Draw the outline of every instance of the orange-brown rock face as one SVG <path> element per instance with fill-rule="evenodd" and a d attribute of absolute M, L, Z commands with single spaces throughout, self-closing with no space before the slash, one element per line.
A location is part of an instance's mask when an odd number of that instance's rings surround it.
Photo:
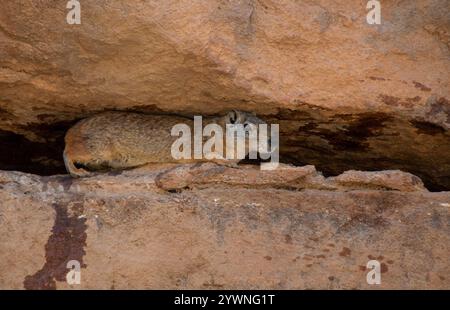
<path fill-rule="evenodd" d="M 0 288 L 51 289 L 86 288 L 233 289 L 397 289 L 402 288 L 419 289 L 446 288 L 450 286 L 448 258 L 450 242 L 449 231 L 450 193 L 431 193 L 422 188 L 416 177 L 400 172 L 353 172 L 334 178 L 324 178 L 311 167 L 285 167 L 269 174 L 249 167 L 225 168 L 222 175 L 216 172 L 223 168 L 210 164 L 160 168 L 151 168 L 83 179 L 73 179 L 67 176 L 40 177 L 16 172 L 0 172 L 0 235 Z M 81 268 L 81 283 L 70 285 L 66 283 L 67 263 L 72 260 L 79 261 Z M 380 263 L 381 285 L 369 285 L 366 280 L 369 260 L 376 260 Z"/>
<path fill-rule="evenodd" d="M 0 155 L 0 168 L 47 174 L 64 171 L 61 158 L 63 132 L 77 119 L 105 109 L 191 114 L 214 114 L 233 108 L 255 112 L 281 126 L 281 161 L 302 165 L 313 164 L 326 174 L 337 175 L 348 169 L 367 170 L 400 169 L 416 174 L 433 190 L 450 189 L 450 103 L 449 2 L 426 0 L 382 3 L 382 25 L 369 25 L 366 21 L 366 2 L 358 0 L 276 1 L 235 0 L 231 1 L 127 1 L 85 0 L 81 5 L 81 25 L 67 25 L 65 4 L 57 5 L 43 0 L 38 6 L 31 0 L 2 2 L 0 15 L 0 148 L 15 149 L 15 156 Z"/>
<path fill-rule="evenodd" d="M 21 123 L 67 119 L 105 108 L 130 108 L 136 106 L 153 106 L 164 110 L 192 112 L 218 112 L 230 107 L 247 108 L 263 114 L 275 113 L 278 108 L 303 109 L 308 106 L 347 113 L 362 111 L 420 113 L 432 97 L 449 99 L 449 34 L 448 5 L 446 1 L 416 1 L 412 3 L 382 3 L 383 23 L 379 26 L 367 25 L 365 1 L 255 1 L 247 0 L 225 1 L 145 1 L 82 1 L 82 25 L 67 25 L 65 5 L 44 2 L 38 7 L 27 1 L 1 3 L 1 59 L 2 107 L 17 117 L 28 115 Z M 440 119 L 448 127 L 448 120 Z"/>
<path fill-rule="evenodd" d="M 66 259 L 78 260 L 82 265 L 82 288 L 367 288 L 365 265 L 370 258 L 381 261 L 383 288 L 449 288 L 450 97 L 450 25 L 448 0 L 382 1 L 382 25 L 366 24 L 366 0 L 274 1 L 270 0 L 192 1 L 81 0 L 81 25 L 68 25 L 66 2 L 22 0 L 0 2 L 0 235 L 0 288 L 65 288 Z M 113 110 L 186 115 L 217 115 L 233 108 L 256 113 L 267 122 L 280 124 L 280 159 L 282 163 L 280 170 L 263 172 L 249 165 L 236 169 L 208 165 L 151 168 L 78 180 L 57 174 L 65 174 L 62 157 L 64 132 L 79 119 L 100 111 Z"/>

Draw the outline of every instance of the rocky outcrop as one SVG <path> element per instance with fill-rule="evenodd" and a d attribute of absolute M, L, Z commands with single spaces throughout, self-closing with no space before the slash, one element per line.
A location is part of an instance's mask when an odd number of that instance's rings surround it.
<path fill-rule="evenodd" d="M 232 289 L 315 289 L 319 288 L 340 289 L 408 288 L 415 289 L 448 288 L 450 284 L 448 258 L 450 239 L 450 196 L 449 192 L 431 193 L 425 190 L 415 176 L 399 172 L 350 172 L 334 178 L 324 178 L 311 167 L 283 167 L 275 172 L 258 170 L 253 167 L 225 168 L 210 164 L 199 165 L 147 167 L 137 170 L 78 179 L 67 176 L 42 177 L 18 172 L 0 172 L 0 284 L 0 288 L 51 289 L 89 288 Z M 366 281 L 368 260 L 378 260 L 381 267 L 381 285 L 369 285 Z M 79 261 L 81 268 L 81 284 L 66 284 L 67 263 L 71 260 Z M 174 181 L 175 174 L 184 181 Z"/>
<path fill-rule="evenodd" d="M 382 25 L 367 25 L 365 1 L 279 1 L 257 0 L 167 1 L 83 0 L 81 6 L 81 25 L 67 25 L 65 4 L 42 1 L 37 6 L 33 0 L 1 3 L 0 21 L 0 148 L 14 151 L 14 156 L 0 154 L 0 169 L 12 169 L 47 175 L 64 172 L 61 155 L 63 133 L 77 119 L 105 110 L 129 110 L 153 113 L 216 114 L 234 108 L 255 112 L 269 121 L 279 123 L 281 132 L 281 161 L 300 165 L 312 164 L 328 175 L 337 175 L 347 170 L 404 170 L 420 176 L 428 188 L 435 190 L 450 190 L 450 135 L 449 74 L 450 70 L 448 2 L 444 0 L 428 0 L 382 3 Z"/>
<path fill-rule="evenodd" d="M 258 166 L 242 166 L 238 169 L 221 166 L 211 163 L 200 165 L 186 165 L 176 167 L 158 175 L 155 180 L 156 185 L 165 190 L 172 191 L 195 188 L 207 187 L 211 185 L 236 188 L 245 188 L 249 187 L 261 189 L 268 188 L 274 188 L 295 190 L 310 189 L 335 190 L 357 190 L 362 189 L 395 190 L 407 192 L 420 191 L 427 191 L 419 178 L 411 174 L 399 171 L 366 172 L 362 171 L 348 171 L 336 177 L 325 178 L 321 173 L 317 172 L 314 166 L 296 167 L 285 165 L 280 165 L 274 170 L 260 171 Z"/>
<path fill-rule="evenodd" d="M 271 114 L 286 108 L 300 110 L 305 107 L 339 111 L 347 114 L 355 111 L 421 113 L 433 113 L 431 96 L 449 98 L 449 23 L 447 1 L 422 0 L 411 3 L 382 3 L 383 24 L 373 26 L 366 23 L 366 3 L 359 1 L 288 1 L 278 2 L 262 0 L 204 1 L 164 1 L 126 1 L 82 0 L 81 25 L 67 25 L 65 2 L 58 5 L 45 1 L 36 7 L 31 0 L 26 1 L 3 3 L 0 17 L 2 106 L 5 110 L 3 116 L 15 121 L 11 126 L 71 119 L 106 108 L 148 108 L 154 110 L 214 113 L 231 108 L 246 108 L 262 114 Z M 450 126 L 448 119 L 439 119 L 443 126 Z"/>
<path fill-rule="evenodd" d="M 197 1 L 81 0 L 81 25 L 66 24 L 66 2 L 22 0 L 0 2 L 0 235 L 0 288 L 52 289 L 69 287 L 65 280 L 68 259 L 81 263 L 82 288 L 449 288 L 450 91 L 448 0 L 382 1 L 382 25 L 366 24 L 366 1 L 222 0 Z M 75 180 L 66 175 L 62 158 L 64 133 L 79 119 L 107 109 L 158 114 L 217 115 L 234 108 L 254 112 L 269 123 L 280 124 L 280 170 L 260 171 L 257 166 L 221 167 L 212 164 L 151 167 Z M 382 286 L 369 286 L 366 282 L 366 262 L 375 259 L 381 263 Z"/>

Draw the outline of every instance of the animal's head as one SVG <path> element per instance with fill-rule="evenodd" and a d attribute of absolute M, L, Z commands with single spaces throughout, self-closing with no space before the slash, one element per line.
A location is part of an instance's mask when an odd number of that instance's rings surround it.
<path fill-rule="evenodd" d="M 249 142 L 250 134 L 253 130 L 256 139 L 262 138 L 267 140 L 270 145 L 270 135 L 268 132 L 266 136 L 261 135 L 259 131 L 259 124 L 266 124 L 266 122 L 259 118 L 253 113 L 245 112 L 244 111 L 232 110 L 220 119 L 220 123 L 223 127 L 225 131 L 224 134 L 224 139 L 226 135 L 226 130 L 227 126 L 236 130 L 236 136 L 240 137 L 245 139 L 245 145 L 246 149 L 245 156 L 249 153 L 251 145 Z"/>
<path fill-rule="evenodd" d="M 247 132 L 253 127 L 257 127 L 260 124 L 267 124 L 263 120 L 259 118 L 253 113 L 246 112 L 235 110 L 231 110 L 225 117 L 225 123 L 228 124 L 242 124 Z"/>

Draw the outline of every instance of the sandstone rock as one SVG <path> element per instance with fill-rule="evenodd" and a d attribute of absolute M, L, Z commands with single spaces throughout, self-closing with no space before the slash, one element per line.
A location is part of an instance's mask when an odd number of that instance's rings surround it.
<path fill-rule="evenodd" d="M 178 169 L 184 173 L 193 167 L 160 167 L 154 170 L 129 171 L 116 175 L 99 175 L 92 178 L 74 179 L 67 176 L 42 177 L 18 172 L 0 172 L 0 257 L 0 288 L 53 289 L 169 288 L 194 289 L 315 289 L 319 288 L 338 289 L 401 289 L 441 289 L 450 287 L 448 258 L 450 241 L 450 193 L 406 192 L 399 190 L 321 190 L 313 189 L 295 190 L 275 188 L 277 184 L 251 183 L 258 170 L 247 168 L 238 169 L 226 168 L 224 179 L 234 181 L 241 177 L 247 180 L 246 186 L 225 187 L 222 183 L 207 182 L 208 166 L 195 168 L 202 181 L 202 187 L 170 193 L 155 186 L 155 178 L 161 174 L 169 174 Z M 380 286 L 367 285 L 366 263 L 374 259 L 381 263 L 382 282 Z M 81 285 L 70 285 L 65 282 L 68 260 L 78 260 L 81 266 Z M 311 167 L 297 168 L 299 175 L 317 175 Z M 211 182 L 219 177 L 211 173 Z"/>
<path fill-rule="evenodd" d="M 329 179 L 332 182 L 348 188 L 353 188 L 364 187 L 378 189 L 389 189 L 398 190 L 406 192 L 411 191 L 424 191 L 425 189 L 421 180 L 417 176 L 397 170 L 397 171 L 368 172 L 362 171 L 347 171 L 340 175 Z"/>
<path fill-rule="evenodd" d="M 82 0 L 82 25 L 67 25 L 65 2 L 2 1 L 0 11 L 0 230 L 0 288 L 52 289 L 64 288 L 375 288 L 366 284 L 366 261 L 378 259 L 382 268 L 382 288 L 449 288 L 450 92 L 450 70 L 448 0 L 382 1 L 382 25 L 368 25 L 365 21 L 365 1 L 223 0 L 198 1 Z M 74 180 L 66 175 L 62 159 L 64 134 L 77 120 L 103 110 L 117 110 L 186 115 L 216 115 L 233 108 L 255 112 L 268 122 L 280 124 L 280 170 L 261 172 L 257 166 L 242 166 L 238 169 L 212 165 L 162 165 Z M 65 281 L 67 260 L 78 260 L 82 268 L 82 285 L 70 287 Z"/>
<path fill-rule="evenodd" d="M 61 156 L 63 134 L 75 120 L 106 109 L 133 110 L 153 113 L 214 114 L 233 108 L 253 111 L 281 125 L 281 161 L 298 165 L 312 164 L 328 175 L 336 175 L 348 170 L 404 170 L 420 176 L 429 189 L 450 190 L 449 75 L 450 70 L 448 2 L 444 0 L 425 0 L 382 4 L 382 25 L 366 24 L 366 3 L 359 1 L 260 1 L 248 0 L 176 1 L 100 0 L 83 0 L 81 25 L 67 25 L 65 4 L 43 3 L 36 7 L 34 0 L 2 3 L 0 16 L 0 148 L 13 149 L 15 156 L 0 155 L 0 169 L 12 169 L 44 174 L 64 173 Z"/>
<path fill-rule="evenodd" d="M 236 168 L 221 166 L 211 163 L 199 165 L 187 165 L 179 166 L 158 175 L 156 179 L 156 185 L 165 190 L 181 190 L 187 188 L 198 188 L 207 187 L 213 184 L 217 186 L 229 187 L 252 188 L 273 188 L 296 189 L 312 188 L 323 189 L 332 189 L 333 187 L 326 184 L 324 177 L 317 172 L 314 166 L 294 167 L 283 165 L 274 170 L 265 170 L 261 171 L 259 166 L 251 166 Z"/>
<path fill-rule="evenodd" d="M 304 189 L 343 190 L 371 189 L 386 190 L 395 190 L 407 192 L 418 191 L 427 191 L 419 177 L 400 171 L 380 171 L 376 172 L 356 171 L 348 171 L 336 177 L 325 178 L 312 166 L 297 167 L 281 164 L 276 170 L 262 170 L 257 166 L 242 166 L 235 168 L 220 166 L 212 163 L 200 164 L 178 166 L 158 174 L 155 180 L 157 186 L 165 190 L 178 190 L 207 187 L 212 185 L 225 187 L 252 188 L 268 188 L 291 189 L 299 190 Z"/>
<path fill-rule="evenodd" d="M 449 26 L 447 1 L 422 0 L 411 3 L 383 3 L 383 22 L 379 27 L 366 24 L 365 2 L 339 0 L 332 3 L 324 0 L 310 2 L 286 1 L 281 2 L 244 0 L 222 1 L 192 1 L 185 3 L 178 1 L 127 1 L 87 0 L 82 3 L 82 25 L 67 25 L 65 2 L 58 5 L 43 2 L 38 8 L 29 0 L 18 3 L 3 3 L 1 17 L 1 61 L 2 107 L 17 118 L 13 125 L 68 119 L 104 108 L 125 108 L 150 106 L 163 110 L 211 113 L 234 107 L 251 109 L 263 114 L 275 112 L 277 108 L 299 109 L 306 106 L 340 111 L 347 113 L 354 111 L 388 111 L 399 110 L 404 113 L 421 112 L 430 96 L 449 98 Z"/>

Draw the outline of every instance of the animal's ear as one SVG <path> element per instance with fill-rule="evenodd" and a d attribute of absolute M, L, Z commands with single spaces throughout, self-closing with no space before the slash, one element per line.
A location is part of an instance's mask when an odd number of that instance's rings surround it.
<path fill-rule="evenodd" d="M 233 124 L 237 121 L 238 114 L 237 110 L 234 110 L 234 109 L 228 113 L 228 119 L 232 125 Z"/>

